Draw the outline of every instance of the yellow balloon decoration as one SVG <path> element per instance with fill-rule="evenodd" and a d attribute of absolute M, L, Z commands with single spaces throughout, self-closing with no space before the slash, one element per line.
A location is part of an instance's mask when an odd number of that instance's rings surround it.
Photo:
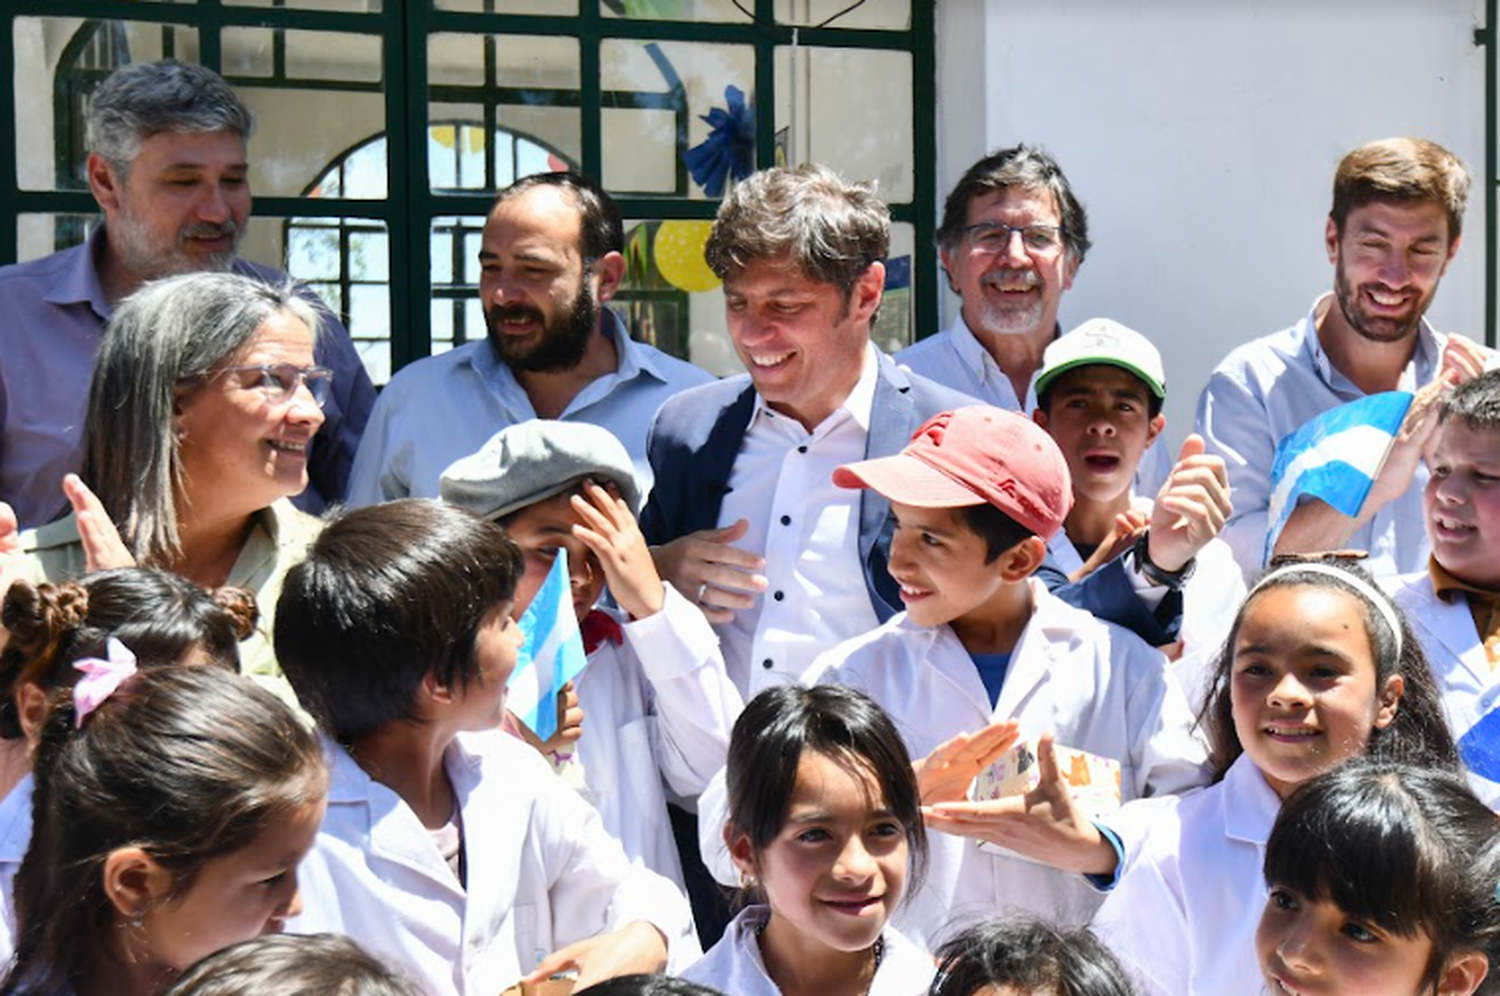
<path fill-rule="evenodd" d="M 654 255 L 658 270 L 669 283 L 680 289 L 691 293 L 711 290 L 719 285 L 719 279 L 708 266 L 704 258 L 704 249 L 712 227 L 712 222 L 705 220 L 672 220 L 661 223 L 655 238 Z"/>

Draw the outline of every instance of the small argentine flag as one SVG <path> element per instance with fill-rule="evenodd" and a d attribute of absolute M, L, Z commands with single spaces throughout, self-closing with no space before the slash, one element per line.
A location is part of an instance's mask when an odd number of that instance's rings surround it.
<path fill-rule="evenodd" d="M 1269 562 L 1278 536 L 1296 506 L 1299 495 L 1315 496 L 1347 516 L 1357 516 L 1388 454 L 1414 397 L 1411 392 L 1394 391 L 1369 396 L 1322 413 L 1282 439 L 1277 447 L 1272 468 L 1267 537 L 1262 563 Z"/>
<path fill-rule="evenodd" d="M 543 741 L 552 736 L 557 726 L 557 695 L 562 686 L 582 672 L 587 662 L 573 605 L 566 551 L 560 549 L 549 574 L 519 622 L 524 638 L 516 666 L 506 687 L 510 710 Z"/>

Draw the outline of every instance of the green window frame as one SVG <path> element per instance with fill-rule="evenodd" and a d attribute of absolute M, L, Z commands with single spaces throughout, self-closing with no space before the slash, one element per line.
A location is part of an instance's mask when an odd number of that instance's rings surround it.
<path fill-rule="evenodd" d="M 611 94 L 601 88 L 601 46 L 616 40 L 726 44 L 748 47 L 754 51 L 754 132 L 756 163 L 762 167 L 776 161 L 777 49 L 787 46 L 908 53 L 912 79 L 912 183 L 910 200 L 891 202 L 893 221 L 910 224 L 914 237 L 911 279 L 914 335 L 938 330 L 940 279 L 933 239 L 937 206 L 934 5 L 926 0 L 912 0 L 907 28 L 800 27 L 776 22 L 777 0 L 741 0 L 736 4 L 754 20 L 713 22 L 607 16 L 604 5 L 619 13 L 625 0 L 577 0 L 577 14 L 555 15 L 464 12 L 437 9 L 433 0 L 384 0 L 378 13 L 296 9 L 279 0 L 266 7 L 231 6 L 223 0 L 9 0 L 0 16 L 0 107 L 17 108 L 15 22 L 21 18 L 75 18 L 157 24 L 177 25 L 197 32 L 199 62 L 221 71 L 223 30 L 237 28 L 332 31 L 378 38 L 385 78 L 375 83 L 316 81 L 317 88 L 375 91 L 383 94 L 387 148 L 387 196 L 383 201 L 303 196 L 255 196 L 255 217 L 276 225 L 316 216 L 338 226 L 374 221 L 387 231 L 392 371 L 430 353 L 433 270 L 430 233 L 437 219 L 484 217 L 492 201 L 490 192 L 433 191 L 427 155 L 429 100 L 440 87 L 429 88 L 427 38 L 437 33 L 571 38 L 579 51 L 580 170 L 601 177 L 605 155 L 601 122 L 605 110 L 623 101 L 663 100 L 663 94 Z M 86 216 L 98 213 L 87 189 L 22 190 L 19 186 L 15 127 L 0 130 L 0 264 L 16 261 L 19 217 L 30 214 Z M 626 219 L 711 220 L 717 200 L 684 198 L 681 161 L 676 195 L 623 194 L 617 198 Z M 50 96 L 58 124 L 78 100 L 56 84 Z M 274 85 L 286 66 L 283 54 L 272 53 L 276 71 L 270 80 L 229 78 L 236 87 Z M 59 146 L 58 188 L 70 183 L 62 161 L 79 152 Z M 77 226 L 77 218 L 59 218 L 58 224 Z M 666 107 L 684 121 L 686 109 Z"/>

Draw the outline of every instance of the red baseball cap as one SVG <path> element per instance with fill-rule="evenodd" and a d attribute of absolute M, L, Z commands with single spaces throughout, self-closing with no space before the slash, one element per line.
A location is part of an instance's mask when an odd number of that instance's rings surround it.
<path fill-rule="evenodd" d="M 1061 526 L 1073 503 L 1071 480 L 1065 459 L 1050 435 L 1021 414 L 989 406 L 977 405 L 939 414 L 919 428 L 908 445 L 897 455 L 837 467 L 832 478 L 836 485 L 847 488 L 870 488 L 896 503 L 926 508 L 963 507 L 990 503 L 1045 540 L 1050 540 Z"/>

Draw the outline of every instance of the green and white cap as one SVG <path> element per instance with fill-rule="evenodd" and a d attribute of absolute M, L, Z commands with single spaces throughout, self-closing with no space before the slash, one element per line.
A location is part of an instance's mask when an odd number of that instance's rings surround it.
<path fill-rule="evenodd" d="M 1165 398 L 1165 376 L 1161 355 L 1154 345 L 1141 334 L 1113 320 L 1106 318 L 1092 318 L 1052 342 L 1046 349 L 1042 366 L 1034 381 L 1034 392 L 1040 397 L 1058 376 L 1069 370 L 1084 365 L 1105 364 L 1120 367 L 1140 378 L 1159 399 Z"/>

